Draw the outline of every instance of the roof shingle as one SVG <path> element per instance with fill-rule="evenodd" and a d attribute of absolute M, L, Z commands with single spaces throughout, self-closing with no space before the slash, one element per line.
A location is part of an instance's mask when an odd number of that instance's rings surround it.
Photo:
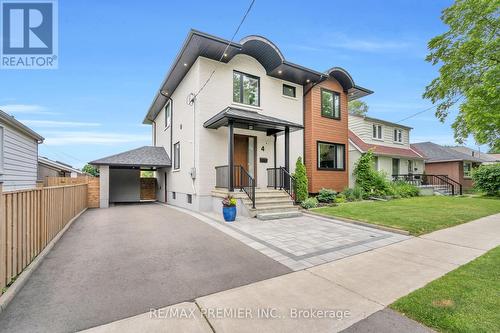
<path fill-rule="evenodd" d="M 171 160 L 167 153 L 163 147 L 145 146 L 138 148 L 92 161 L 89 164 L 96 165 L 122 166 L 131 167 L 167 167 L 171 166 Z"/>

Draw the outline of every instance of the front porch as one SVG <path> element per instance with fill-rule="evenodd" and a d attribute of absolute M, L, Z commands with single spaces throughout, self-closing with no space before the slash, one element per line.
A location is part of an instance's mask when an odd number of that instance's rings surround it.
<path fill-rule="evenodd" d="M 258 210 L 257 193 L 273 192 L 277 195 L 286 194 L 293 207 L 293 179 L 290 173 L 290 132 L 303 129 L 302 125 L 269 116 L 265 116 L 256 112 L 228 107 L 204 123 L 204 128 L 217 129 L 224 126 L 228 128 L 227 135 L 227 164 L 215 166 L 215 188 L 214 192 L 219 193 L 239 195 L 237 193 L 246 195 L 245 201 L 251 210 Z M 263 131 L 267 137 L 273 137 L 273 154 L 271 158 L 265 157 L 258 157 L 258 152 L 264 151 L 264 145 L 261 149 L 257 143 L 257 135 L 262 136 Z M 283 134 L 283 165 L 279 165 L 277 153 L 278 149 L 277 145 L 278 139 Z M 243 129 L 245 134 L 235 133 L 235 129 Z M 262 168 L 262 165 L 267 165 L 271 161 L 272 168 Z"/>

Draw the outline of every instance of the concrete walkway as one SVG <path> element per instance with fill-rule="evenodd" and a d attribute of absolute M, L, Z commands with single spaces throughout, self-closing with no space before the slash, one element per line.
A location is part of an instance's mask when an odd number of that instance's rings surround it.
<path fill-rule="evenodd" d="M 179 316 L 179 308 L 174 311 L 169 308 L 163 310 L 164 316 L 151 313 L 106 325 L 89 331 L 94 332 L 132 332 L 137 330 L 155 332 L 163 331 L 167 326 L 175 331 L 224 332 L 339 332 L 377 312 L 380 314 L 367 319 L 375 324 L 379 317 L 391 315 L 380 311 L 399 298 L 481 255 L 500 244 L 500 213 L 455 227 L 439 231 L 417 238 L 410 239 L 315 267 L 195 299 L 195 303 L 186 303 L 178 305 L 187 314 L 191 308 L 197 310 L 184 319 Z"/>

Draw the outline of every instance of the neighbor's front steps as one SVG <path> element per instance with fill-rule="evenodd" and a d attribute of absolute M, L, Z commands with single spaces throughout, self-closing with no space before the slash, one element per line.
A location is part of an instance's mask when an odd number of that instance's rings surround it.
<path fill-rule="evenodd" d="M 148 313 L 109 324 L 90 330 L 92 332 L 157 332 L 166 328 L 172 331 L 207 332 L 248 332 L 335 332 L 340 331 L 384 308 L 399 298 L 417 289 L 481 255 L 500 244 L 500 213 L 485 218 L 404 241 L 304 270 L 198 298 L 194 302 L 177 304 L 166 308 L 163 312 L 163 319 L 151 319 Z M 349 315 L 342 319 L 318 318 L 318 311 L 315 318 L 304 318 L 312 313 L 311 310 L 329 310 L 348 311 Z M 180 317 L 167 319 L 165 314 L 174 313 L 184 308 L 184 313 L 193 313 L 190 319 Z M 266 310 L 275 316 L 279 310 L 279 318 L 258 318 L 257 309 Z M 218 311 L 233 310 L 225 314 Z M 302 317 L 292 316 L 301 313 Z"/>

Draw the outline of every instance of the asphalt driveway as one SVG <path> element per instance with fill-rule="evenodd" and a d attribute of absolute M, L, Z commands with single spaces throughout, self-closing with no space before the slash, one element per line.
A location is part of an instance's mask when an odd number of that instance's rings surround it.
<path fill-rule="evenodd" d="M 191 300 L 198 297 L 288 273 L 290 269 L 218 230 L 186 214 L 162 205 L 154 204 L 116 206 L 108 209 L 96 209 L 85 212 L 66 232 L 4 312 L 0 313 L 0 331 L 5 332 L 66 332 L 84 329 L 149 311 L 151 309 Z"/>

